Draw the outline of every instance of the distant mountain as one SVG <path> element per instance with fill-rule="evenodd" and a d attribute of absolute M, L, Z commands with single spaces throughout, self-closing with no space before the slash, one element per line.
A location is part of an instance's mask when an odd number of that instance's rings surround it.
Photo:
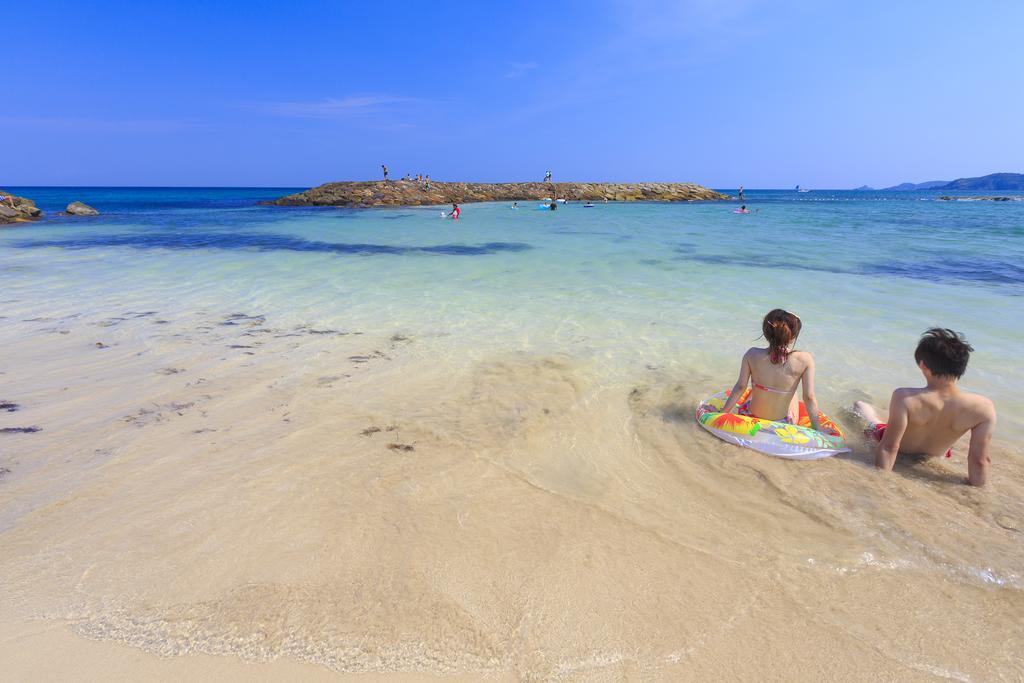
<path fill-rule="evenodd" d="M 945 188 L 945 186 L 949 184 L 949 181 L 929 181 L 921 183 L 911 183 L 907 182 L 894 186 L 882 189 L 885 191 L 911 191 L 933 189 L 941 187 Z"/>
<path fill-rule="evenodd" d="M 875 188 L 865 185 L 863 185 L 855 189 L 855 191 L 873 191 L 874 189 Z"/>
<path fill-rule="evenodd" d="M 943 185 L 937 189 L 948 190 L 986 190 L 1009 191 L 1024 191 L 1024 174 L 1014 173 L 995 173 L 980 177 L 958 179 Z"/>

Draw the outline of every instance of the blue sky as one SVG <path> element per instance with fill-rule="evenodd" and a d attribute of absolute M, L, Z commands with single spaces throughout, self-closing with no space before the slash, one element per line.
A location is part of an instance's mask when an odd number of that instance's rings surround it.
<path fill-rule="evenodd" d="M 377 177 L 382 161 L 397 175 L 428 172 L 436 180 L 538 181 L 549 167 L 557 180 L 689 180 L 712 186 L 844 188 L 979 175 L 999 171 L 1024 172 L 1022 2 L 807 2 L 611 0 L 604 2 L 122 2 L 5 2 L 3 16 L 18 26 L 3 37 L 0 184 L 305 186 L 333 180 Z"/>

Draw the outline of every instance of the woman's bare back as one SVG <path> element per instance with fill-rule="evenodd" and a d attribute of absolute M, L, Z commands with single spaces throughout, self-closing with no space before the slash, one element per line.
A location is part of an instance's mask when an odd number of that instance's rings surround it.
<path fill-rule="evenodd" d="M 796 393 L 804 374 L 813 363 L 811 353 L 803 351 L 792 351 L 782 363 L 772 364 L 768 349 L 750 348 L 745 355 L 751 378 L 751 412 L 764 419 L 775 420 L 785 419 L 787 415 L 795 417 L 798 404 Z"/>

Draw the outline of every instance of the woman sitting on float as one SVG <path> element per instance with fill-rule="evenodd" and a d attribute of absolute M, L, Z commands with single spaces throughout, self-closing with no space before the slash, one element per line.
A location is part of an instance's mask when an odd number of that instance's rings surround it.
<path fill-rule="evenodd" d="M 738 379 L 731 391 L 729 398 L 721 412 L 729 413 L 735 408 L 738 414 L 769 420 L 797 424 L 800 414 L 796 390 L 802 382 L 804 403 L 813 429 L 821 431 L 814 388 L 815 365 L 812 354 L 807 351 L 798 351 L 792 348 L 803 326 L 798 316 L 782 309 L 774 309 L 764 317 L 762 325 L 763 336 L 768 343 L 768 348 L 751 348 L 744 354 Z M 751 392 L 745 392 L 749 383 Z"/>
<path fill-rule="evenodd" d="M 712 396 L 699 405 L 696 416 L 698 423 L 717 437 L 729 442 L 775 456 L 802 459 L 813 459 L 848 451 L 841 429 L 818 409 L 814 388 L 815 372 L 814 360 L 811 353 L 792 349 L 803 326 L 798 316 L 781 309 L 774 309 L 763 318 L 762 331 L 768 344 L 768 348 L 751 348 L 744 354 L 739 377 L 732 390 Z M 802 385 L 804 402 L 799 401 L 795 392 Z"/>

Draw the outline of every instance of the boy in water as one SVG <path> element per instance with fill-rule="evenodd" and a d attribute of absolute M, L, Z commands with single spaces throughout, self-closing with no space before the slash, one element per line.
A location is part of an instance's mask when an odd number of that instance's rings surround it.
<path fill-rule="evenodd" d="M 949 329 L 931 328 L 924 333 L 913 355 L 928 385 L 923 388 L 898 388 L 893 392 L 890 403 L 888 423 L 882 423 L 875 408 L 861 400 L 855 403 L 854 410 L 869 423 L 864 433 L 878 442 L 875 460 L 876 467 L 890 472 L 899 454 L 935 456 L 945 453 L 949 458 L 953 444 L 967 431 L 971 432 L 968 460 L 968 484 L 982 487 L 987 481 L 990 462 L 988 451 L 996 423 L 996 413 L 993 403 L 985 397 L 960 391 L 956 381 L 964 374 L 972 348 L 960 334 Z"/>

